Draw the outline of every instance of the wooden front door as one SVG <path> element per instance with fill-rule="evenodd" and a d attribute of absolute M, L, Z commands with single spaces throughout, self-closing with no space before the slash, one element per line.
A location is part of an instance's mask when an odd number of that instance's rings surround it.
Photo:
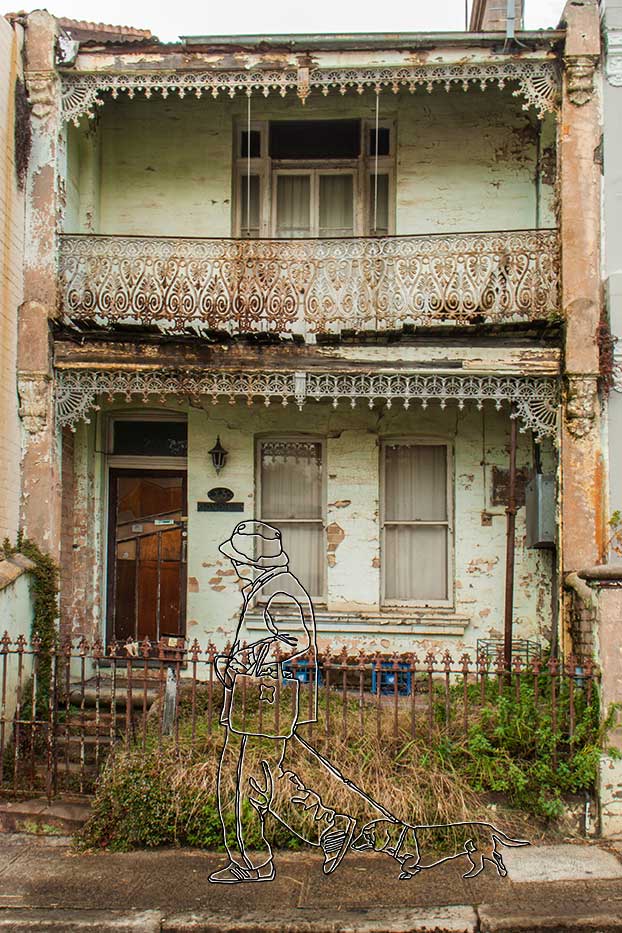
<path fill-rule="evenodd" d="M 141 640 L 146 637 L 156 643 L 160 637 L 185 636 L 186 554 L 186 471 L 152 471 L 121 469 L 110 469 L 110 497 L 108 564 L 108 601 L 107 626 L 108 640 Z"/>

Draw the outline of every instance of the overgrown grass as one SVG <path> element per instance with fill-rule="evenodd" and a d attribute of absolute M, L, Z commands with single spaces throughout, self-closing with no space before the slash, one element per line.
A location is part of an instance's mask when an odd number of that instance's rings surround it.
<path fill-rule="evenodd" d="M 549 679 L 540 677 L 536 694 L 533 679 L 503 689 L 500 696 L 493 680 L 485 688 L 485 703 L 481 705 L 480 686 L 470 685 L 466 692 L 468 730 L 464 732 L 465 692 L 462 686 L 434 690 L 432 708 L 423 704 L 412 735 L 411 705 L 407 699 L 399 704 L 397 736 L 393 736 L 394 711 L 389 697 L 382 710 L 382 727 L 378 730 L 378 709 L 372 696 L 362 710 L 355 697 L 345 705 L 346 738 L 341 737 L 345 708 L 340 698 L 330 697 L 333 734 L 328 737 L 321 728 L 326 716 L 326 694 L 322 692 L 319 725 L 301 728 L 301 734 L 348 777 L 399 818 L 412 824 L 453 822 L 488 818 L 508 831 L 530 836 L 564 813 L 564 795 L 593 790 L 600 754 L 615 711 L 601 724 L 595 690 L 591 702 L 579 684 L 573 692 L 574 728 L 569 736 L 571 698 L 567 684 L 552 704 Z M 178 747 L 172 738 L 159 739 L 152 719 L 145 744 L 115 753 L 98 782 L 91 818 L 78 837 L 80 847 L 109 847 L 116 850 L 170 844 L 221 848 L 221 828 L 216 806 L 216 774 L 223 733 L 209 734 L 204 712 L 207 697 L 199 691 L 193 739 L 189 700 L 181 703 Z M 322 762 L 306 759 L 302 772 L 305 785 L 320 795 L 327 806 L 367 821 L 377 816 L 360 796 L 344 785 L 336 784 Z M 290 833 L 274 820 L 273 844 L 284 847 L 296 845 Z M 296 772 L 300 764 L 295 741 L 289 744 L 284 767 Z M 510 809 L 492 810 L 486 802 L 492 792 L 503 796 Z M 253 752 L 261 759 L 261 747 Z"/>

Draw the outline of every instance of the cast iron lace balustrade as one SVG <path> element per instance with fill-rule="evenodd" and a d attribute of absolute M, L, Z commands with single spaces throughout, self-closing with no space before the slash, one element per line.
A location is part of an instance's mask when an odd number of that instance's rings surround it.
<path fill-rule="evenodd" d="M 311 335 L 352 331 L 389 331 L 409 325 L 500 323 L 527 321 L 558 316 L 559 258 L 557 231 L 518 231 L 372 238 L 271 240 L 66 235 L 61 238 L 60 268 L 61 308 L 67 324 L 90 322 L 107 329 L 120 325 L 154 326 L 168 333 L 223 331 L 233 334 L 256 333 Z"/>

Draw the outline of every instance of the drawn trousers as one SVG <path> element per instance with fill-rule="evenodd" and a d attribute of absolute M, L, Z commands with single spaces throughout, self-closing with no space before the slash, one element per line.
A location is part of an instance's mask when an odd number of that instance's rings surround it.
<path fill-rule="evenodd" d="M 272 850 L 265 832 L 266 819 L 270 814 L 301 839 L 311 845 L 318 846 L 323 833 L 334 825 L 336 811 L 306 784 L 305 772 L 319 760 L 311 748 L 294 733 L 290 739 L 268 739 L 251 735 L 242 735 L 227 729 L 218 772 L 218 802 L 225 846 L 232 862 L 249 869 L 259 868 L 272 858 Z M 370 820 L 384 816 L 386 812 L 365 795 L 361 795 L 370 805 Z M 337 775 L 329 772 L 335 784 L 342 792 L 346 786 Z M 251 849 L 262 849 L 254 854 Z"/>

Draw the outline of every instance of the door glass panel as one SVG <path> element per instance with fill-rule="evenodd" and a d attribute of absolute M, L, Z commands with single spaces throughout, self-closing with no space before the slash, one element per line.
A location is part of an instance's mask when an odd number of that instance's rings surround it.
<path fill-rule="evenodd" d="M 389 175 L 378 173 L 376 190 L 376 176 L 373 172 L 370 176 L 370 189 L 369 222 L 370 234 L 378 236 L 387 236 L 389 224 Z"/>
<path fill-rule="evenodd" d="M 345 174 L 334 175 L 322 174 L 319 178 L 319 236 L 325 237 L 353 236 L 353 176 Z"/>
<path fill-rule="evenodd" d="M 309 175 L 278 175 L 277 180 L 277 214 L 276 231 L 278 237 L 284 238 L 307 237 L 311 235 L 311 222 L 310 201 L 311 179 Z"/>
<path fill-rule="evenodd" d="M 183 421 L 153 421 L 119 420 L 114 422 L 113 431 L 113 453 L 119 455 L 150 456 L 176 456 L 183 457 L 187 456 L 187 423 Z"/>
<path fill-rule="evenodd" d="M 186 509 L 184 475 L 163 476 L 153 473 L 111 476 L 111 495 L 115 504 L 112 532 L 114 543 L 111 589 L 111 596 L 109 632 L 119 640 L 148 638 L 156 642 L 161 636 L 182 634 L 184 629 L 185 571 L 185 527 L 182 521 Z"/>
<path fill-rule="evenodd" d="M 241 233 L 242 237 L 249 237 L 258 238 L 260 225 L 260 181 L 259 176 L 255 175 L 248 176 L 244 174 L 241 178 Z"/>

